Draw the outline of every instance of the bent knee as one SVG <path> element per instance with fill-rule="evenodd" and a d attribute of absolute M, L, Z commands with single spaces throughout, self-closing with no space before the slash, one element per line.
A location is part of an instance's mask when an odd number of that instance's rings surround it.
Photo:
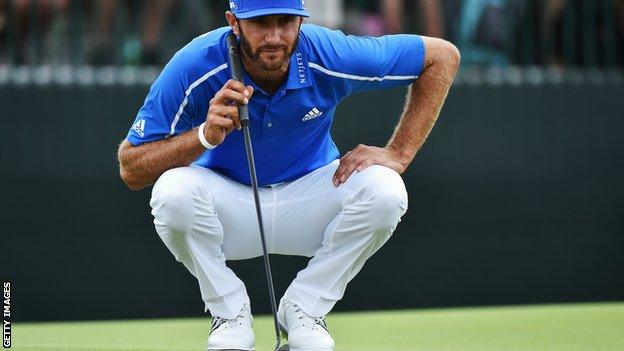
<path fill-rule="evenodd" d="M 192 221 L 194 194 L 195 193 L 194 184 L 188 177 L 188 167 L 181 167 L 168 170 L 161 175 L 155 184 L 152 190 L 152 196 L 150 202 L 155 225 L 160 226 L 165 226 L 170 230 L 176 232 L 183 232 L 187 231 Z"/>
<path fill-rule="evenodd" d="M 371 223 L 374 231 L 379 231 L 384 232 L 389 230 L 393 231 L 396 227 L 402 216 L 406 213 L 408 206 L 408 197 L 403 180 L 395 171 L 383 166 L 371 166 L 377 168 L 371 170 L 371 181 L 366 182 L 364 191 L 368 194 L 371 205 Z"/>
<path fill-rule="evenodd" d="M 407 196 L 405 192 L 391 191 L 384 191 L 377 192 L 372 199 L 371 214 L 371 220 L 373 231 L 379 231 L 383 232 L 388 230 L 393 231 L 396 227 L 401 218 L 407 210 Z"/>

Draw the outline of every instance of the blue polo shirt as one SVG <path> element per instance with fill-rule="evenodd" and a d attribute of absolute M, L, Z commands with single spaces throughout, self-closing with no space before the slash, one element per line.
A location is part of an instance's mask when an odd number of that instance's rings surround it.
<path fill-rule="evenodd" d="M 249 104 L 249 111 L 252 140 L 259 184 L 265 185 L 294 180 L 339 158 L 339 152 L 329 133 L 337 105 L 348 95 L 361 91 L 388 88 L 412 83 L 423 70 L 425 50 L 422 38 L 416 35 L 390 35 L 377 38 L 351 36 L 316 25 L 306 24 L 301 27 L 299 43 L 291 58 L 288 77 L 280 89 L 272 95 L 261 90 L 246 73 L 243 82 L 254 87 L 254 93 Z M 197 37 L 174 55 L 153 84 L 127 136 L 127 140 L 134 146 L 174 136 L 198 126 L 206 120 L 210 100 L 231 77 L 226 50 L 226 37 L 231 31 L 229 27 L 223 27 Z M 205 151 L 194 163 L 217 171 L 241 183 L 250 184 L 242 131 L 233 130 L 216 149 Z"/>

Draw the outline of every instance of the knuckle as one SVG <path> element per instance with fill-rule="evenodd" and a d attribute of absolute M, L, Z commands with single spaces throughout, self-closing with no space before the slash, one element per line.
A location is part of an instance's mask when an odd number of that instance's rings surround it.
<path fill-rule="evenodd" d="M 219 115 L 221 109 L 220 109 L 218 105 L 213 105 L 215 106 L 211 106 L 209 109 L 210 114 L 217 115 Z"/>

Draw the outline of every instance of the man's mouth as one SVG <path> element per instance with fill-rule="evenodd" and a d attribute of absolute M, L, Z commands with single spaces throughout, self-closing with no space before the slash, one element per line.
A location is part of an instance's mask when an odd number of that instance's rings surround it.
<path fill-rule="evenodd" d="M 261 52 L 272 52 L 270 53 L 284 51 L 284 49 L 282 48 L 268 48 L 266 49 L 262 49 Z"/>

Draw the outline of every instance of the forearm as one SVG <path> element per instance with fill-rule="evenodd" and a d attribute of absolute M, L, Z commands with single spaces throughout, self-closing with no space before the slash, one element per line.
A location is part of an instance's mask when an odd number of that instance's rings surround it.
<path fill-rule="evenodd" d="M 199 157 L 206 149 L 199 140 L 198 128 L 194 128 L 188 132 L 172 137 L 143 144 L 137 147 L 133 146 L 126 140 L 121 143 L 118 153 L 120 168 L 120 175 L 124 182 L 133 190 L 138 190 L 153 183 L 166 171 L 173 168 L 187 166 Z M 225 84 L 214 96 L 211 100 L 207 118 L 203 129 L 205 142 L 216 147 L 223 142 L 226 136 L 236 128 L 241 128 L 238 116 L 238 105 L 246 105 L 253 93 L 253 86 L 246 86 L 230 78 Z"/>
<path fill-rule="evenodd" d="M 411 162 L 424 143 L 432 129 L 438 117 L 458 68 L 459 62 L 459 52 L 450 44 L 437 39 L 426 38 L 427 48 L 427 57 L 425 61 L 425 68 L 418 79 L 410 87 L 407 94 L 404 110 L 392 136 L 386 147 L 394 151 L 399 162 L 406 168 Z"/>
<path fill-rule="evenodd" d="M 170 169 L 189 165 L 196 159 L 206 150 L 199 141 L 196 127 L 190 131 L 173 137 L 143 144 L 139 146 L 133 146 L 125 139 L 119 147 L 118 157 L 120 166 L 120 174 L 125 183 L 133 190 L 138 190 L 153 183 L 166 171 Z"/>

